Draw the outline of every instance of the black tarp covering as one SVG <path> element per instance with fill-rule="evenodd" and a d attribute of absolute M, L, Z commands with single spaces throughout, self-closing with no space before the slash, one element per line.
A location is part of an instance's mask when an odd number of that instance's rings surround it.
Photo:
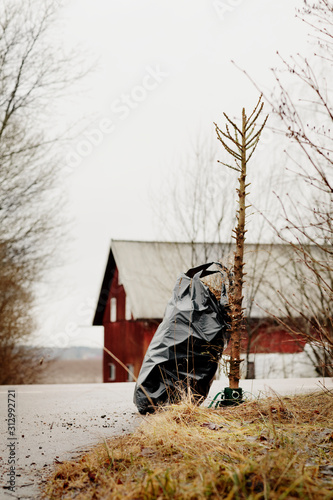
<path fill-rule="evenodd" d="M 218 361 L 229 336 L 228 331 L 228 300 L 226 283 L 229 283 L 229 276 L 221 264 L 217 263 L 207 263 L 180 275 L 176 282 L 172 297 L 167 305 L 163 321 L 159 326 L 149 346 L 142 365 L 135 388 L 134 401 L 140 413 L 151 412 L 158 405 L 179 400 L 181 390 L 190 387 L 194 397 L 201 398 L 207 397 L 211 383 L 218 366 Z M 220 302 L 200 279 L 218 272 L 222 275 L 222 292 Z M 216 270 L 207 270 L 214 264 Z"/>

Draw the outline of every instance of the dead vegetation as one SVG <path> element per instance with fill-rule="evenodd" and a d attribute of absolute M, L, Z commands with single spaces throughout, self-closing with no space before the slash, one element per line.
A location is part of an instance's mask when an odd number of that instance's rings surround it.
<path fill-rule="evenodd" d="M 223 278 L 221 273 L 217 273 L 200 279 L 206 285 L 216 298 L 218 302 L 220 301 L 221 297 L 221 293 L 223 281 Z"/>
<path fill-rule="evenodd" d="M 195 406 L 188 402 L 162 409 L 156 414 L 145 417 L 142 424 L 133 434 L 109 440 L 82 457 L 79 461 L 65 462 L 58 465 L 44 492 L 44 498 L 55 499 L 184 499 L 221 498 L 230 500 L 235 499 L 333 499 L 333 393 L 327 391 L 315 394 L 291 397 L 268 397 L 228 409 L 211 409 Z"/>

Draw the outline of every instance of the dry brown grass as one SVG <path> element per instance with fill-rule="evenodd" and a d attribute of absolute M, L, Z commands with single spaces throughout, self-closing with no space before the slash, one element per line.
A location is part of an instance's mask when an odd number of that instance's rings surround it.
<path fill-rule="evenodd" d="M 222 275 L 219 273 L 218 273 L 202 278 L 201 279 L 201 280 L 209 289 L 215 296 L 218 302 L 221 298 L 222 283 L 223 283 Z"/>
<path fill-rule="evenodd" d="M 247 403 L 228 409 L 211 409 L 195 406 L 187 402 L 162 409 L 156 414 L 145 417 L 143 423 L 133 434 L 112 439 L 85 455 L 77 462 L 67 462 L 58 466 L 45 491 L 45 497 L 52 499 L 174 499 L 279 499 L 333 499 L 333 394 L 327 391 L 316 394 L 286 398 L 273 397 Z"/>

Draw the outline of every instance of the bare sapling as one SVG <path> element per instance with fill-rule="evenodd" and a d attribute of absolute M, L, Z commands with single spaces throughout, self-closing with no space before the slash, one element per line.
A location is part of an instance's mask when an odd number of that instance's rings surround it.
<path fill-rule="evenodd" d="M 238 209 L 236 213 L 236 227 L 233 231 L 236 244 L 233 269 L 234 277 L 234 282 L 230 294 L 231 325 L 229 370 L 229 385 L 231 389 L 237 389 L 239 386 L 241 358 L 241 342 L 242 336 L 245 331 L 243 300 L 244 269 L 244 249 L 246 229 L 245 230 L 246 216 L 246 210 L 251 205 L 246 205 L 247 188 L 250 184 L 246 182 L 247 172 L 247 166 L 258 144 L 263 129 L 266 123 L 268 115 L 260 126 L 256 124 L 263 109 L 262 95 L 260 97 L 257 104 L 249 117 L 246 116 L 245 108 L 242 109 L 242 123 L 240 127 L 224 113 L 223 113 L 226 120 L 225 131 L 221 130 L 215 122 L 214 124 L 218 139 L 228 154 L 232 156 L 234 160 L 234 164 L 227 163 L 220 161 L 218 162 L 234 170 L 239 174 L 237 191 L 238 197 Z"/>

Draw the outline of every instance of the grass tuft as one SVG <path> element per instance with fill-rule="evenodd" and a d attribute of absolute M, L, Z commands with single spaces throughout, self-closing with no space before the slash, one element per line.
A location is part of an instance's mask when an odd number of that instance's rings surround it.
<path fill-rule="evenodd" d="M 291 397 L 270 397 L 242 404 L 237 407 L 218 409 L 198 407 L 185 400 L 180 404 L 162 408 L 155 415 L 148 415 L 138 429 L 131 435 L 113 438 L 100 445 L 74 462 L 65 462 L 57 467 L 44 492 L 44 498 L 55 499 L 113 499 L 117 500 L 180 499 L 269 499 L 333 499 L 333 394 L 328 391 L 315 394 Z"/>

